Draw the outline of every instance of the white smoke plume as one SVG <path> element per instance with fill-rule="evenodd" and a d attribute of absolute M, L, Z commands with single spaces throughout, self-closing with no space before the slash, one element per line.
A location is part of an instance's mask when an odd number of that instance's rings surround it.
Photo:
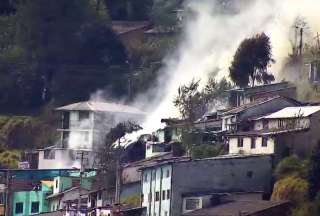
<path fill-rule="evenodd" d="M 160 118 L 177 117 L 178 113 L 173 104 L 173 100 L 180 85 L 188 83 L 194 78 L 198 78 L 205 82 L 209 73 L 219 67 L 220 70 L 217 76 L 218 79 L 224 76 L 228 77 L 228 70 L 234 54 L 241 41 L 258 33 L 265 32 L 271 39 L 273 50 L 273 56 L 277 63 L 270 69 L 277 78 L 277 72 L 281 69 L 283 60 L 291 51 L 291 45 L 289 39 L 293 26 L 294 21 L 297 16 L 303 17 L 308 24 L 313 33 L 320 31 L 320 0 L 244 0 L 192 0 L 187 2 L 186 9 L 191 11 L 192 16 L 188 18 L 185 26 L 184 33 L 177 50 L 165 58 L 165 66 L 162 70 L 163 76 L 159 78 L 158 87 L 158 97 L 155 97 L 153 103 L 148 102 L 142 102 L 144 108 L 149 104 L 150 113 L 143 125 L 144 130 L 149 132 L 161 127 Z M 141 96 L 138 103 L 141 103 Z"/>

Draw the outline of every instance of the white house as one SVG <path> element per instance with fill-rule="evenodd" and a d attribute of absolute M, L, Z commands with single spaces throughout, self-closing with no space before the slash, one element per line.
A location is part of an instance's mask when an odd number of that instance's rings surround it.
<path fill-rule="evenodd" d="M 297 107 L 287 107 L 283 109 L 265 116 L 253 119 L 252 123 L 253 130 L 228 134 L 229 154 L 276 154 L 280 158 L 289 154 L 294 153 L 303 155 L 308 154 L 320 139 L 320 135 L 317 131 L 320 125 L 320 106 L 301 106 Z"/>
<path fill-rule="evenodd" d="M 103 102 L 95 102 L 88 101 L 84 102 L 80 102 L 57 108 L 56 110 L 61 113 L 61 126 L 57 129 L 60 134 L 60 139 L 55 146 L 38 150 L 38 169 L 67 169 L 76 167 L 80 168 L 80 159 L 79 152 L 86 152 L 84 163 L 85 166 L 90 167 L 94 166 L 96 157 L 94 152 L 104 143 L 107 132 L 113 127 L 120 122 L 127 121 L 133 121 L 140 124 L 144 117 L 144 113 L 138 109 L 130 106 L 119 104 Z"/>

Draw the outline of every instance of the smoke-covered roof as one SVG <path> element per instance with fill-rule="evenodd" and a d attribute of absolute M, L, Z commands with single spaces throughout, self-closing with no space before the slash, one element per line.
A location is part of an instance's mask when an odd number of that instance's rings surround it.
<path fill-rule="evenodd" d="M 287 118 L 292 118 L 303 117 L 307 117 L 319 111 L 320 111 L 320 106 L 300 106 L 298 107 L 287 107 L 274 113 L 268 115 L 260 118 L 263 119 L 270 119 Z"/>
<path fill-rule="evenodd" d="M 84 102 L 80 102 L 60 107 L 55 110 L 62 111 L 94 111 L 105 112 L 124 113 L 128 113 L 141 115 L 145 115 L 145 113 L 137 108 L 130 106 L 117 103 L 99 102 L 86 101 Z"/>

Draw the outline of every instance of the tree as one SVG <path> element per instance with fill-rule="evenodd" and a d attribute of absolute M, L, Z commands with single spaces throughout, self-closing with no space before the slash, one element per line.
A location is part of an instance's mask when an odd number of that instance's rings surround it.
<path fill-rule="evenodd" d="M 184 85 L 179 87 L 178 90 L 178 94 L 175 98 L 173 102 L 176 107 L 178 108 L 182 118 L 186 119 L 187 121 L 191 123 L 197 119 L 197 118 L 201 117 L 204 112 L 205 109 L 203 97 L 199 91 L 198 90 L 200 80 L 197 81 L 193 79 L 188 85 Z"/>
<path fill-rule="evenodd" d="M 242 41 L 235 54 L 233 60 L 229 69 L 231 78 L 237 86 L 244 87 L 251 83 L 251 86 L 253 86 L 257 83 L 262 83 L 266 84 L 274 81 L 274 76 L 267 71 L 267 69 L 270 65 L 270 64 L 275 62 L 272 57 L 270 39 L 266 34 L 263 33 L 255 35 L 253 38 L 248 38 Z"/>
<path fill-rule="evenodd" d="M 308 176 L 309 186 L 309 196 L 310 200 L 314 200 L 317 194 L 320 190 L 320 180 L 319 182 L 320 176 L 320 140 L 317 145 L 313 151 L 310 159 L 309 172 Z"/>

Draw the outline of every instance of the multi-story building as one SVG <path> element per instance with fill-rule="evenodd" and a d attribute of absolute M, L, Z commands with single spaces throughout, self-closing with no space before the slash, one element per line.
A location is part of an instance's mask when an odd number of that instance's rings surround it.
<path fill-rule="evenodd" d="M 287 107 L 271 114 L 256 118 L 252 120 L 253 129 L 249 131 L 239 132 L 232 134 L 228 134 L 229 154 L 275 154 L 276 158 L 280 159 L 291 154 L 297 154 L 301 156 L 305 156 L 309 154 L 320 139 L 320 135 L 318 131 L 320 124 L 320 106 L 301 106 L 297 107 Z"/>
<path fill-rule="evenodd" d="M 262 156 L 223 156 L 212 158 L 193 160 L 185 157 L 168 159 L 155 161 L 147 166 L 141 168 L 142 173 L 141 176 L 142 192 L 141 196 L 142 206 L 147 208 L 146 212 L 148 216 L 177 216 L 182 214 L 183 204 L 183 194 L 187 193 L 203 191 L 222 192 L 248 192 L 261 191 L 270 194 L 271 186 L 272 160 L 270 156 L 264 155 Z"/>
<path fill-rule="evenodd" d="M 58 129 L 60 135 L 60 139 L 55 146 L 39 150 L 38 169 L 68 168 L 79 167 L 80 165 L 80 157 L 79 152 L 86 151 L 86 157 L 84 163 L 85 167 L 90 167 L 94 166 L 96 157 L 94 152 L 104 143 L 106 135 L 110 129 L 120 122 L 127 121 L 132 121 L 140 124 L 144 117 L 144 113 L 136 108 L 120 104 L 101 102 L 81 102 L 57 108 L 56 110 L 61 113 L 61 125 Z"/>

